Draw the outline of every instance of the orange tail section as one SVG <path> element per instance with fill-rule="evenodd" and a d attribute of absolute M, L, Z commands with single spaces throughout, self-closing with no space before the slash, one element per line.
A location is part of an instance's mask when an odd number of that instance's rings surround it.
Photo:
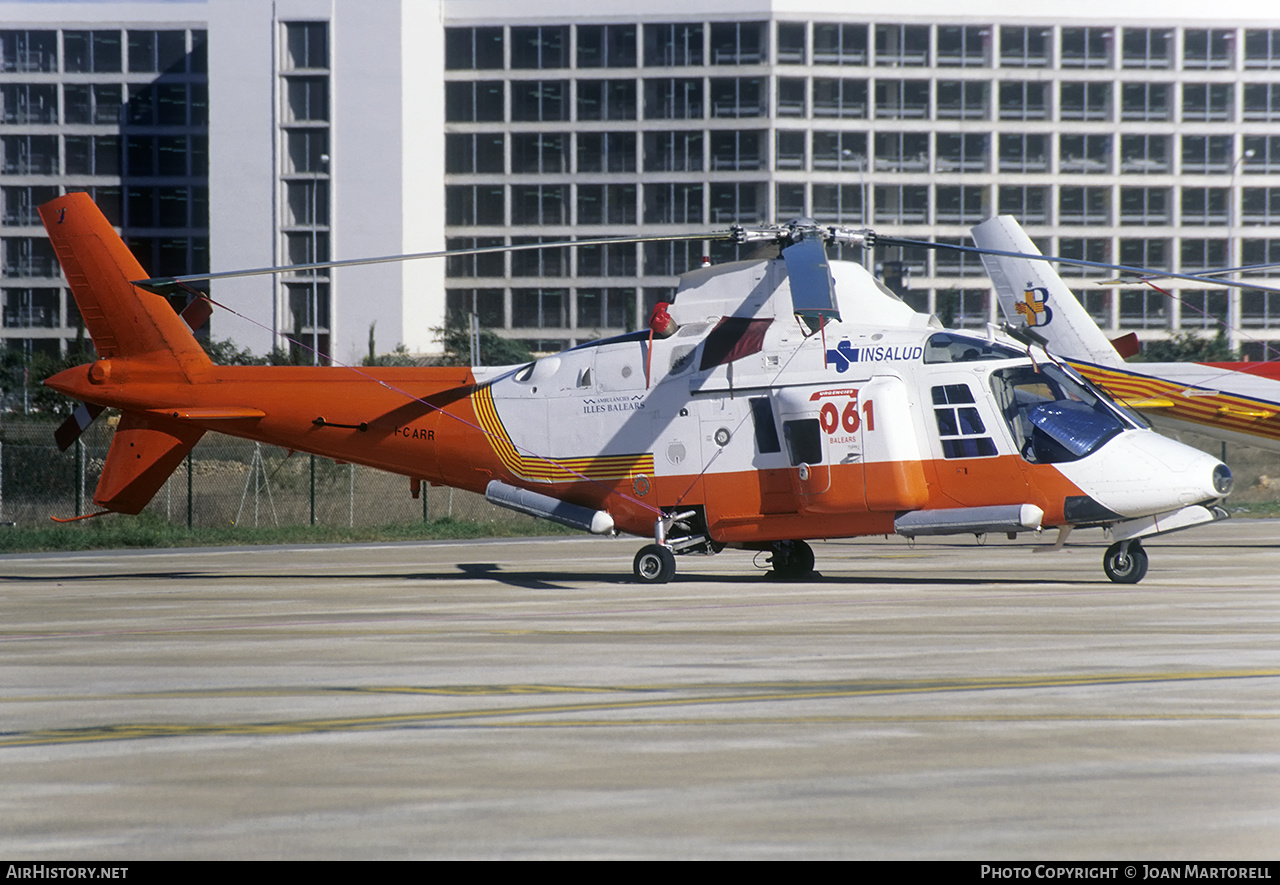
<path fill-rule="evenodd" d="M 99 358 L 92 366 L 71 369 L 50 380 L 53 387 L 91 400 L 95 384 L 104 384 L 113 378 L 192 385 L 213 365 L 191 331 L 163 296 L 133 286 L 131 281 L 146 278 L 147 274 L 87 194 L 72 193 L 41 206 L 40 213 Z M 203 435 L 204 429 L 126 410 L 116 430 L 93 501 L 109 511 L 138 514 Z"/>
<path fill-rule="evenodd" d="M 177 372 L 191 380 L 211 366 L 209 359 L 189 329 L 163 296 L 133 286 L 131 282 L 148 276 L 87 193 L 71 193 L 41 206 L 39 211 L 66 278 L 101 360 L 131 359 L 145 363 L 150 370 Z"/>
<path fill-rule="evenodd" d="M 122 416 L 106 460 L 94 497 L 94 503 L 109 510 L 129 514 L 137 514 L 142 510 L 203 435 L 204 429 L 126 411 Z"/>

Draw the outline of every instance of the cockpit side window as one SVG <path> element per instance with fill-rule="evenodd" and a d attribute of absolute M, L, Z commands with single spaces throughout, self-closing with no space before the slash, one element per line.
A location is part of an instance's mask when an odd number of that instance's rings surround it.
<path fill-rule="evenodd" d="M 980 338 L 948 332 L 940 332 L 931 336 L 926 343 L 924 354 L 924 362 L 928 364 L 1000 360 L 1023 357 L 1022 353 L 1007 346 Z"/>

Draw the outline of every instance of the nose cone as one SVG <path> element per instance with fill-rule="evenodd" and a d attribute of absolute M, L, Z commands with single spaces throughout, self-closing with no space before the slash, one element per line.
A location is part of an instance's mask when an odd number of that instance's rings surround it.
<path fill-rule="evenodd" d="M 1233 480 L 1228 466 L 1210 455 L 1149 430 L 1130 430 L 1119 435 L 1088 457 L 1072 463 L 1060 465 L 1066 475 L 1090 497 L 1114 513 L 1127 517 L 1137 517 L 1220 499 L 1230 492 Z"/>

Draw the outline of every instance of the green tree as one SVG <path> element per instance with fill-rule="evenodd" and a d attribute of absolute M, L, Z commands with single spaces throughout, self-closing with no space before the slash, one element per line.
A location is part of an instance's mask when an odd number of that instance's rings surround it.
<path fill-rule="evenodd" d="M 1238 356 L 1230 347 L 1227 341 L 1225 329 L 1220 328 L 1214 337 L 1203 337 L 1192 331 L 1176 333 L 1168 339 L 1143 342 L 1141 352 L 1131 360 L 1135 362 L 1222 362 L 1238 360 Z"/>

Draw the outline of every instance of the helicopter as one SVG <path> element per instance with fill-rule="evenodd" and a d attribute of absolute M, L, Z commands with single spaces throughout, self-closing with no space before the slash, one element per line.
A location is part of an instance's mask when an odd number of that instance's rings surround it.
<path fill-rule="evenodd" d="M 1058 531 L 1059 545 L 1077 527 L 1103 527 L 1114 541 L 1103 556 L 1104 570 L 1112 582 L 1137 583 L 1148 570 L 1142 539 L 1219 520 L 1233 479 L 1225 463 L 1152 431 L 1028 336 L 988 327 L 984 335 L 947 330 L 932 316 L 916 312 L 857 263 L 827 260 L 827 243 L 874 246 L 874 232 L 822 227 L 810 220 L 703 235 L 776 246 L 780 256 L 698 268 L 683 275 L 673 302 L 657 306 L 647 328 L 508 367 L 221 367 L 210 362 L 188 326 L 162 293 L 220 276 L 149 278 L 87 195 L 73 192 L 40 207 L 41 216 L 98 354 L 94 362 L 63 371 L 45 382 L 88 408 L 63 434 L 64 441 L 105 406 L 122 414 L 93 499 L 103 512 L 139 513 L 200 438 L 210 430 L 406 475 L 415 496 L 424 481 L 479 492 L 495 504 L 601 535 L 628 534 L 650 539 L 633 557 L 633 576 L 646 584 L 673 580 L 678 555 L 713 554 L 730 547 L 766 553 L 774 577 L 794 580 L 814 573 L 812 540 L 877 535 L 920 536 Z M 185 310 L 206 313 L 213 302 L 203 295 Z"/>
<path fill-rule="evenodd" d="M 1180 362 L 1126 364 L 1125 359 L 1140 351 L 1133 332 L 1111 342 L 1059 276 L 1046 261 L 1012 256 L 1041 254 L 1013 217 L 1002 216 L 985 221 L 971 231 L 993 284 L 1005 318 L 1035 332 L 1051 351 L 1129 408 L 1137 410 L 1155 426 L 1168 431 L 1187 431 L 1272 451 L 1280 451 L 1280 368 L 1275 361 L 1202 363 Z M 1149 271 L 1134 278 L 1144 281 L 1167 274 Z M 1210 278 L 1187 275 L 1180 277 L 1205 282 Z M 1250 288 L 1277 291 L 1251 282 Z M 1219 279 L 1211 281 L 1229 286 L 1236 283 Z"/>

